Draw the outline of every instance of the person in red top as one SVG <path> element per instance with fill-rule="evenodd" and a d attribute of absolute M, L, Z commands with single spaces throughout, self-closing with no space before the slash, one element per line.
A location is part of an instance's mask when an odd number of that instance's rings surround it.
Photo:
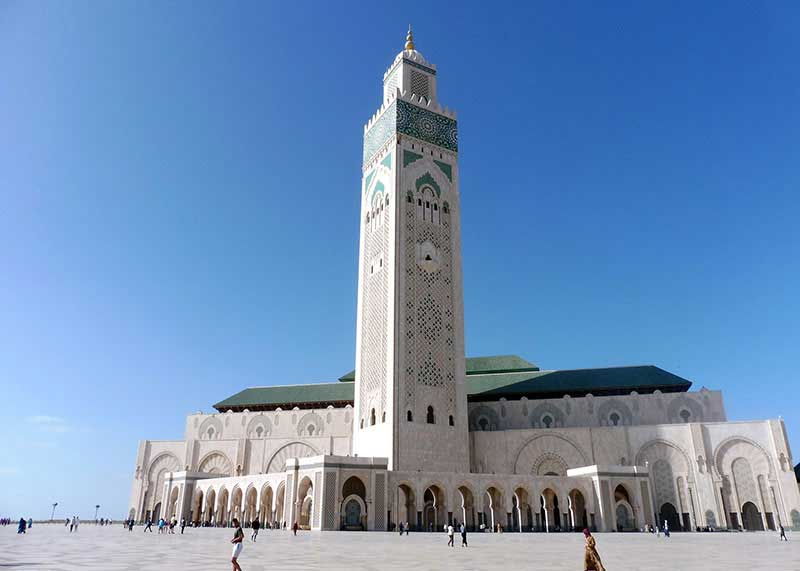
<path fill-rule="evenodd" d="M 233 566 L 233 571 L 242 571 L 240 566 L 237 560 L 241 552 L 243 547 L 242 543 L 244 535 L 238 519 L 234 518 L 232 522 L 235 528 L 234 536 L 231 540 L 232 545 L 233 543 L 232 557 L 231 561 Z"/>

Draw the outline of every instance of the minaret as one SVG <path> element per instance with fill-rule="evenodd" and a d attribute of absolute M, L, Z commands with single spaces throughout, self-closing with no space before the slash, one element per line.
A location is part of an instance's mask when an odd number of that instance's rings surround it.
<path fill-rule="evenodd" d="M 352 452 L 360 456 L 388 457 L 390 469 L 467 473 L 469 469 L 464 347 L 457 129 L 455 113 L 441 107 L 437 98 L 437 69 L 416 50 L 410 27 L 403 50 L 397 55 L 383 78 L 383 104 L 365 126 L 360 232 L 354 435 Z"/>

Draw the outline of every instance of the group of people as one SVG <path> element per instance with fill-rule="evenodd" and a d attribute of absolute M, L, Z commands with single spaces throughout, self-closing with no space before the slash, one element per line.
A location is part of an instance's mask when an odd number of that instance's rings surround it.
<path fill-rule="evenodd" d="M 0 518 L 0 526 L 6 526 L 11 524 L 12 523 L 12 519 L 10 518 Z"/>
<path fill-rule="evenodd" d="M 74 531 L 77 532 L 80 523 L 80 519 L 74 515 L 72 519 L 68 518 L 65 519 L 65 527 L 69 527 L 70 534 Z"/>
<path fill-rule="evenodd" d="M 17 534 L 25 534 L 27 530 L 33 526 L 33 521 L 31 517 L 27 521 L 23 518 L 20 518 L 18 525 L 18 529 Z"/>
<path fill-rule="evenodd" d="M 185 518 L 181 519 L 179 525 L 178 522 L 177 517 L 174 516 L 168 520 L 161 518 L 157 521 L 158 534 L 174 534 L 176 526 L 180 525 L 180 532 L 183 535 L 187 523 Z M 152 533 L 152 526 L 154 522 L 149 518 L 145 521 L 144 532 L 148 531 Z M 129 531 L 133 531 L 134 522 L 133 518 L 131 518 L 125 521 L 126 525 L 125 526 Z"/>

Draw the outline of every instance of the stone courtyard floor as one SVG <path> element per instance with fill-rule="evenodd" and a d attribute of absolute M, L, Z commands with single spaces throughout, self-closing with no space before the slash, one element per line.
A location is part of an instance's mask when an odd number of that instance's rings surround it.
<path fill-rule="evenodd" d="M 458 570 L 499 569 L 510 571 L 525 569 L 548 571 L 582 571 L 583 537 L 579 534 L 469 534 L 469 549 L 458 548 L 458 536 L 455 549 L 446 547 L 447 538 L 444 534 L 412 533 L 401 538 L 396 533 L 300 532 L 296 538 L 289 532 L 262 531 L 256 544 L 246 541 L 240 561 L 244 571 L 275 571 L 289 569 L 405 570 L 450 569 Z M 71 534 L 61 525 L 35 524 L 27 535 L 16 535 L 16 526 L 0 527 L 0 569 L 45 570 L 148 570 L 155 569 L 204 571 L 229 569 L 231 529 L 187 529 L 185 535 L 144 534 L 140 525 L 129 533 L 119 525 L 104 528 L 82 523 L 79 532 Z M 789 533 L 789 543 L 779 543 L 776 533 L 691 533 L 673 535 L 669 540 L 648 534 L 597 534 L 598 548 L 608 571 L 636 570 L 659 571 L 702 570 L 706 571 L 739 570 L 800 571 L 800 534 Z"/>

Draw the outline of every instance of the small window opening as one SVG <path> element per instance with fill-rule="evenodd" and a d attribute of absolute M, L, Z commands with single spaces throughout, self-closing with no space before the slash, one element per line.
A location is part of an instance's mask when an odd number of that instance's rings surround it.
<path fill-rule="evenodd" d="M 371 408 L 370 419 L 370 424 L 371 426 L 376 424 L 376 413 L 374 407 L 372 410 Z"/>
<path fill-rule="evenodd" d="M 454 419 L 453 415 L 450 415 L 449 418 L 449 426 L 454 426 Z"/>
<path fill-rule="evenodd" d="M 609 417 L 609 419 L 613 426 L 618 426 L 620 422 L 621 418 L 619 414 L 615 412 L 613 412 Z"/>
<path fill-rule="evenodd" d="M 428 406 L 427 408 L 427 412 L 426 421 L 428 424 L 435 424 L 435 421 L 434 410 L 432 406 Z"/>

